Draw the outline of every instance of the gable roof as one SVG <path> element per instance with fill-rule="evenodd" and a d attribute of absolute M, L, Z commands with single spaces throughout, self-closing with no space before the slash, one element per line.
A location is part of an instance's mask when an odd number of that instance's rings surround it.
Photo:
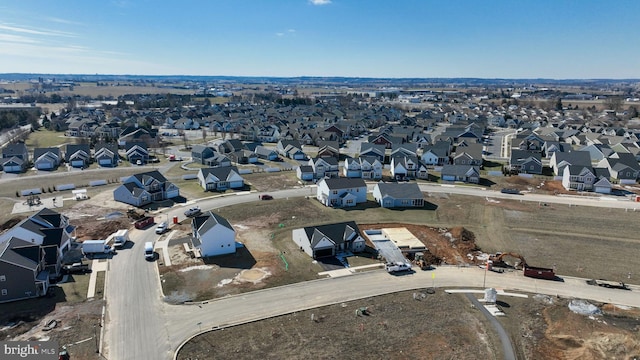
<path fill-rule="evenodd" d="M 325 238 L 330 239 L 335 245 L 339 245 L 360 235 L 359 229 L 354 221 L 347 222 L 305 227 L 304 230 L 311 244 L 311 248 L 315 248 L 316 245 Z"/>
<path fill-rule="evenodd" d="M 198 233 L 202 234 L 205 233 L 214 227 L 219 224 L 233 231 L 235 231 L 227 219 L 211 211 L 206 212 L 202 215 L 196 216 L 193 220 L 195 228 L 197 229 Z"/>
<path fill-rule="evenodd" d="M 330 190 L 342 189 L 366 187 L 366 184 L 364 180 L 360 178 L 331 178 L 327 179 L 322 179 Z"/>
<path fill-rule="evenodd" d="M 417 183 L 383 183 L 381 182 L 376 185 L 378 188 L 383 198 L 387 196 L 398 199 L 407 198 L 423 198 L 423 195 Z"/>

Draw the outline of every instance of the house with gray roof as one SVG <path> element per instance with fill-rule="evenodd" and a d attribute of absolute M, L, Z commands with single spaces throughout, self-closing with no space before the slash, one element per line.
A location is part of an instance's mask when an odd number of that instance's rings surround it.
<path fill-rule="evenodd" d="M 114 167 L 118 165 L 119 157 L 117 144 L 113 143 L 99 143 L 101 144 L 96 144 L 94 157 L 96 162 L 102 167 Z"/>
<path fill-rule="evenodd" d="M 138 164 L 139 161 L 141 165 L 142 164 L 146 164 L 149 159 L 149 153 L 147 148 L 147 144 L 143 142 L 127 142 L 124 147 L 125 149 L 125 155 L 128 161 L 132 164 Z"/>
<path fill-rule="evenodd" d="M 534 152 L 526 150 L 523 150 L 512 148 L 511 153 L 509 160 L 508 169 L 507 169 L 510 173 L 517 174 L 523 173 L 524 174 L 542 174 L 543 166 L 541 160 L 541 154 L 538 152 Z"/>
<path fill-rule="evenodd" d="M 611 192 L 612 186 L 611 182 L 607 179 L 609 178 L 607 168 L 592 168 L 591 166 L 569 165 L 563 168 L 562 184 L 566 190 L 585 191 L 591 191 L 599 193 L 609 194 Z"/>
<path fill-rule="evenodd" d="M 571 151 L 567 152 L 554 152 L 549 162 L 550 167 L 552 168 L 555 176 L 560 176 L 564 173 L 562 171 L 565 166 L 570 165 L 591 166 L 591 160 L 590 153 L 586 151 Z"/>
<path fill-rule="evenodd" d="M 384 164 L 385 158 L 385 146 L 381 144 L 375 144 L 367 142 L 361 142 L 360 147 L 359 156 L 372 156 L 378 159 L 382 163 Z"/>
<path fill-rule="evenodd" d="M 338 223 L 305 227 L 292 230 L 292 239 L 304 252 L 314 259 L 317 259 L 334 256 L 338 254 L 351 252 L 358 253 L 365 250 L 365 243 L 355 222 L 351 221 L 348 222 Z"/>
<path fill-rule="evenodd" d="M 226 167 L 200 168 L 197 176 L 198 182 L 205 191 L 224 191 L 228 189 L 242 189 L 244 186 L 244 180 L 235 166 L 228 166 Z"/>
<path fill-rule="evenodd" d="M 232 254 L 236 252 L 236 243 L 235 239 L 236 233 L 232 225 L 223 217 L 210 211 L 198 216 L 194 217 L 191 223 L 192 236 L 191 240 L 193 248 L 196 249 L 201 257 L 208 257 L 228 254 Z"/>
<path fill-rule="evenodd" d="M 317 182 L 317 188 L 316 199 L 326 206 L 331 207 L 350 207 L 355 206 L 359 203 L 363 203 L 367 201 L 366 197 L 367 191 L 366 184 L 363 179 L 357 178 L 324 178 Z"/>
<path fill-rule="evenodd" d="M 630 153 L 612 153 L 609 157 L 605 158 L 598 163 L 598 167 L 603 167 L 608 169 L 613 179 L 615 179 L 622 184 L 635 184 L 640 174 L 640 166 L 634 155 Z"/>
<path fill-rule="evenodd" d="M 467 183 L 479 183 L 480 178 L 480 174 L 478 166 L 466 165 L 443 165 L 441 172 L 441 177 L 443 181 L 459 181 Z"/>
<path fill-rule="evenodd" d="M 161 201 L 174 198 L 180 195 L 178 187 L 174 184 L 169 182 L 158 170 L 148 172 L 140 173 L 129 176 L 122 179 L 122 184 L 114 190 L 114 200 L 139 207 L 149 204 L 155 201 Z"/>
<path fill-rule="evenodd" d="M 45 252 L 41 246 L 15 237 L 12 237 L 0 244 L 0 303 L 8 302 L 37 297 L 46 295 L 50 285 L 49 280 L 49 272 L 46 268 L 45 259 Z"/>
<path fill-rule="evenodd" d="M 66 163 L 72 167 L 77 168 L 84 168 L 88 167 L 91 162 L 91 152 L 89 144 L 67 144 L 65 152 L 65 159 Z"/>
<path fill-rule="evenodd" d="M 25 219 L 0 235 L 0 244 L 12 238 L 18 238 L 39 246 L 42 248 L 45 254 L 45 261 L 44 270 L 48 270 L 50 275 L 53 277 L 57 276 L 60 272 L 63 257 L 70 250 L 72 234 L 76 227 L 70 225 L 69 218 L 51 209 L 45 208 Z"/>
<path fill-rule="evenodd" d="M 406 208 L 413 207 L 422 208 L 424 205 L 424 197 L 417 183 L 388 183 L 380 182 L 375 185 L 373 192 L 374 199 L 384 208 Z"/>
<path fill-rule="evenodd" d="M 35 148 L 34 151 L 33 162 L 34 160 L 34 167 L 38 170 L 53 170 L 57 168 L 60 164 L 62 160 L 60 148 L 56 147 L 51 147 L 49 148 Z"/>

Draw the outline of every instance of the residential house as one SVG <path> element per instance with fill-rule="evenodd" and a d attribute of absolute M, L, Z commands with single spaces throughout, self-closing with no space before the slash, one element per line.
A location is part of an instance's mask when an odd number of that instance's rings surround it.
<path fill-rule="evenodd" d="M 339 163 L 337 159 L 332 157 L 317 157 L 309 160 L 308 165 L 312 167 L 314 172 L 314 178 L 318 179 L 325 178 L 331 178 L 339 176 Z"/>
<path fill-rule="evenodd" d="M 424 179 L 428 178 L 428 174 L 426 166 L 420 162 L 418 158 L 414 156 L 400 154 L 391 158 L 390 172 L 392 177 L 396 180 L 403 180 L 419 178 Z"/>
<path fill-rule="evenodd" d="M 523 173 L 524 174 L 542 174 L 543 166 L 541 160 L 541 153 L 525 150 L 515 149 L 511 149 L 511 155 L 509 160 L 508 169 L 509 172 L 515 174 Z"/>
<path fill-rule="evenodd" d="M 122 179 L 122 184 L 114 190 L 114 200 L 139 207 L 149 204 L 155 201 L 161 201 L 174 198 L 179 196 L 179 188 L 175 185 L 167 180 L 159 171 L 155 170 L 129 176 Z"/>
<path fill-rule="evenodd" d="M 417 183 L 386 183 L 380 182 L 375 185 L 373 192 L 374 199 L 384 208 L 406 208 L 413 207 L 422 208 L 424 205 L 424 197 Z"/>
<path fill-rule="evenodd" d="M 66 163 L 72 167 L 77 168 L 84 168 L 88 167 L 91 162 L 91 153 L 89 144 L 66 144 L 65 159 Z"/>
<path fill-rule="evenodd" d="M 35 148 L 33 157 L 34 163 L 34 167 L 38 170 L 54 170 L 59 166 L 62 159 L 61 154 L 60 148 L 56 147 L 49 148 Z"/>
<path fill-rule="evenodd" d="M 357 204 L 366 202 L 367 187 L 363 179 L 349 178 L 324 178 L 317 182 L 317 192 L 316 197 L 323 205 L 333 207 L 347 207 L 356 206 Z"/>
<path fill-rule="evenodd" d="M 375 144 L 367 142 L 362 142 L 360 145 L 360 149 L 359 156 L 372 156 L 378 159 L 383 164 L 385 160 L 385 146 L 383 145 Z"/>
<path fill-rule="evenodd" d="M 240 151 L 245 149 L 245 147 L 241 140 L 237 139 L 227 139 L 217 144 L 217 148 L 215 150 L 219 152 L 220 153 L 225 154 Z"/>
<path fill-rule="evenodd" d="M 591 162 L 590 153 L 586 151 L 571 151 L 569 152 L 554 152 L 550 159 L 549 164 L 553 171 L 555 176 L 562 176 L 564 166 L 570 165 L 591 166 Z"/>
<path fill-rule="evenodd" d="M 237 164 L 253 164 L 258 162 L 258 155 L 253 152 L 246 149 L 241 150 L 229 153 L 226 154 L 230 161 L 234 162 Z"/>
<path fill-rule="evenodd" d="M 377 180 L 382 178 L 382 174 L 383 166 L 382 162 L 377 158 L 373 156 L 361 156 L 358 158 L 360 162 L 360 167 L 361 177 L 364 179 Z"/>
<path fill-rule="evenodd" d="M 294 140 L 280 140 L 277 144 L 277 150 L 279 154 L 285 157 L 297 160 L 303 160 L 306 158 L 306 154 L 302 151 L 302 147 L 299 142 L 300 141 Z"/>
<path fill-rule="evenodd" d="M 23 220 L 5 232 L 0 235 L 0 244 L 5 242 L 12 238 L 21 239 L 31 244 L 39 245 L 45 253 L 45 259 L 44 270 L 48 270 L 50 278 L 57 277 L 60 273 L 63 258 L 70 248 L 71 244 L 72 234 L 75 228 L 69 224 L 69 218 L 51 209 L 45 208 Z"/>
<path fill-rule="evenodd" d="M 202 164 L 206 164 L 208 161 L 208 159 L 212 159 L 215 157 L 216 151 L 213 147 L 208 146 L 199 144 L 194 144 L 196 145 L 192 145 L 191 152 L 192 160 L 197 163 Z"/>
<path fill-rule="evenodd" d="M 563 173 L 562 184 L 566 190 L 587 191 L 592 191 L 606 194 L 611 193 L 612 185 L 608 179 L 608 173 L 607 169 L 601 168 L 599 170 L 599 175 L 595 168 L 590 166 L 568 165 L 563 168 Z"/>
<path fill-rule="evenodd" d="M 149 159 L 149 154 L 146 143 L 142 142 L 126 142 L 125 145 L 125 155 L 128 161 L 132 164 L 146 164 Z"/>
<path fill-rule="evenodd" d="M 177 120 L 173 123 L 173 128 L 181 130 L 196 130 L 200 128 L 201 126 L 200 122 L 196 119 L 188 118 L 181 118 Z"/>
<path fill-rule="evenodd" d="M 339 159 L 340 154 L 339 150 L 340 146 L 338 141 L 318 141 L 318 148 L 317 157 L 333 157 Z"/>
<path fill-rule="evenodd" d="M 114 167 L 118 165 L 119 157 L 117 144 L 113 143 L 101 143 L 95 145 L 95 152 L 94 156 L 96 163 L 103 167 Z"/>
<path fill-rule="evenodd" d="M 542 153 L 545 158 L 550 159 L 554 152 L 565 152 L 571 150 L 571 148 L 570 144 L 562 142 L 556 141 L 545 141 L 545 142 L 542 148 Z"/>
<path fill-rule="evenodd" d="M 296 174 L 298 179 L 306 181 L 313 181 L 315 177 L 314 174 L 314 170 L 312 166 L 306 165 L 300 165 L 296 170 Z"/>
<path fill-rule="evenodd" d="M 240 189 L 244 187 L 244 180 L 235 166 L 229 166 L 225 167 L 201 168 L 199 171 L 197 176 L 199 183 L 205 191 L 223 191 L 229 189 Z"/>
<path fill-rule="evenodd" d="M 582 147 L 578 150 L 583 151 L 588 151 L 590 155 L 591 161 L 597 163 L 613 154 L 614 152 L 609 145 L 603 144 L 591 144 Z"/>
<path fill-rule="evenodd" d="M 343 176 L 350 178 L 362 178 L 361 162 L 359 158 L 345 158 L 343 165 Z"/>
<path fill-rule="evenodd" d="M 482 155 L 482 151 L 483 147 L 482 144 L 476 143 L 471 143 L 466 146 L 457 146 L 455 155 L 453 158 L 453 164 L 458 165 L 464 165 L 481 166 L 483 161 Z"/>
<path fill-rule="evenodd" d="M 24 143 L 20 142 L 21 143 L 9 144 L 4 148 L 2 150 L 2 160 L 1 164 L 4 172 L 9 173 L 15 173 L 24 172 L 29 165 L 29 156 L 28 151 Z"/>
<path fill-rule="evenodd" d="M 272 161 L 276 161 L 279 157 L 277 152 L 264 146 L 259 145 L 258 147 L 257 145 L 254 151 L 258 157 L 259 158 L 265 160 Z"/>
<path fill-rule="evenodd" d="M 324 225 L 312 226 L 292 230 L 292 239 L 304 252 L 314 259 L 317 259 L 334 256 L 341 253 L 350 252 L 357 253 L 365 250 L 365 243 L 355 222 L 349 221 L 350 222 L 337 223 Z"/>
<path fill-rule="evenodd" d="M 459 181 L 467 183 L 479 183 L 480 178 L 480 174 L 478 166 L 466 165 L 443 165 L 441 172 L 441 177 L 443 181 Z"/>
<path fill-rule="evenodd" d="M 129 126 L 123 129 L 118 139 L 118 146 L 125 146 L 127 142 L 144 142 L 149 147 L 157 147 L 158 145 L 157 129 L 151 129 L 135 125 L 133 126 Z"/>
<path fill-rule="evenodd" d="M 612 178 L 617 180 L 621 184 L 635 184 L 640 174 L 640 166 L 634 155 L 630 153 L 614 153 L 602 160 L 598 163 L 598 167 L 607 168 Z"/>
<path fill-rule="evenodd" d="M 446 141 L 437 141 L 434 145 L 424 148 L 421 156 L 421 160 L 423 164 L 431 166 L 440 166 L 445 165 L 450 163 L 451 144 Z"/>
<path fill-rule="evenodd" d="M 46 295 L 48 289 L 50 285 L 49 280 L 49 272 L 46 268 L 45 259 L 45 250 L 39 245 L 13 237 L 1 243 L 0 244 L 0 303 L 25 299 L 42 296 Z"/>
<path fill-rule="evenodd" d="M 208 257 L 228 254 L 232 254 L 236 252 L 236 244 L 235 240 L 236 232 L 227 219 L 211 211 L 209 211 L 198 216 L 194 217 L 191 223 L 192 235 L 191 239 L 193 248 L 197 249 L 202 257 Z"/>

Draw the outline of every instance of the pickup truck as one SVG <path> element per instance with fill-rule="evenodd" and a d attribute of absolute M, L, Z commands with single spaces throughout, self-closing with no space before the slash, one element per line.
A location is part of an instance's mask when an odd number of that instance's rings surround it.
<path fill-rule="evenodd" d="M 62 273 L 65 274 L 84 274 L 89 273 L 93 270 L 90 269 L 88 264 L 85 264 L 81 262 L 77 263 L 75 263 L 67 265 L 62 266 Z"/>
<path fill-rule="evenodd" d="M 385 264 L 385 270 L 389 273 L 393 273 L 412 270 L 411 269 L 411 265 L 409 263 L 399 262 L 391 262 L 393 263 L 389 263 Z"/>

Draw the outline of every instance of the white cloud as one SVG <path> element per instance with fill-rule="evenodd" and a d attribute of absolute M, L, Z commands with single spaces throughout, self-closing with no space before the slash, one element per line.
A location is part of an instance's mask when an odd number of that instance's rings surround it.
<path fill-rule="evenodd" d="M 310 3 L 314 5 L 318 5 L 318 6 L 331 4 L 332 1 L 330 0 L 309 0 Z"/>
<path fill-rule="evenodd" d="M 285 35 L 284 33 L 280 32 L 279 32 L 275 34 L 277 35 L 275 36 L 281 37 Z"/>
<path fill-rule="evenodd" d="M 35 44 L 33 43 L 38 43 L 40 42 L 36 40 L 31 38 L 18 35 L 6 34 L 0 33 L 0 41 L 19 43 L 28 43 Z"/>
<path fill-rule="evenodd" d="M 294 29 L 288 29 L 287 32 L 291 33 L 295 33 L 297 31 Z"/>
<path fill-rule="evenodd" d="M 44 19 L 51 22 L 63 24 L 72 25 L 84 25 L 82 23 L 66 19 L 55 17 L 45 17 Z"/>
<path fill-rule="evenodd" d="M 0 26 L 0 30 L 34 35 L 51 36 L 74 37 L 76 37 L 76 35 L 72 33 L 54 30 L 42 29 L 37 29 L 20 26 L 16 26 L 12 24 L 2 23 Z"/>

